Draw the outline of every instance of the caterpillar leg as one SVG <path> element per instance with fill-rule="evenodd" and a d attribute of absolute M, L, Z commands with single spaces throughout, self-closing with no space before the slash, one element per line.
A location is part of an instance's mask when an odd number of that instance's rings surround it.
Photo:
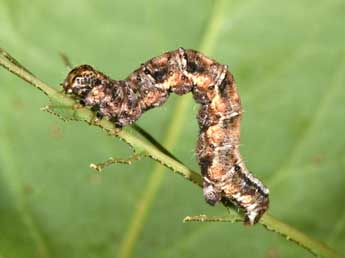
<path fill-rule="evenodd" d="M 94 109 L 95 113 L 93 113 L 93 115 L 90 121 L 89 122 L 90 125 L 98 125 L 96 124 L 102 120 L 104 116 L 100 111 L 95 111 Z"/>
<path fill-rule="evenodd" d="M 211 205 L 213 206 L 214 205 L 221 200 L 221 192 L 217 189 L 215 188 L 213 184 L 210 183 L 209 178 L 208 180 L 205 176 L 204 178 L 203 185 L 203 194 L 206 202 Z"/>

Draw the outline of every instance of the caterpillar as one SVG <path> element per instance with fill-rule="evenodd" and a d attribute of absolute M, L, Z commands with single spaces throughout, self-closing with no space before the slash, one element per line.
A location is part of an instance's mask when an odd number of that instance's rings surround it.
<path fill-rule="evenodd" d="M 66 94 L 70 94 L 84 106 L 88 106 L 95 112 L 98 118 L 107 117 L 117 128 L 121 128 L 134 122 L 147 110 L 163 105 L 167 100 L 170 93 L 181 95 L 191 92 L 196 102 L 200 104 L 200 109 L 197 115 L 199 130 L 199 136 L 196 148 L 196 153 L 203 180 L 203 193 L 205 200 L 208 204 L 213 205 L 220 201 L 228 201 L 233 205 L 243 211 L 245 224 L 253 225 L 258 222 L 269 206 L 269 191 L 259 179 L 255 178 L 247 168 L 242 159 L 239 151 L 242 110 L 241 103 L 234 78 L 227 66 L 221 64 L 197 51 L 180 48 L 155 57 L 144 63 L 124 80 L 113 80 L 89 65 L 81 65 L 71 70 L 62 84 Z"/>

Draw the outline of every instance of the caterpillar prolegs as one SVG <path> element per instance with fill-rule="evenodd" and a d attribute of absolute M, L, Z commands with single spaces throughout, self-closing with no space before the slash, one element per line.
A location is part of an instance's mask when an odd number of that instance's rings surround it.
<path fill-rule="evenodd" d="M 240 126 L 242 110 L 240 99 L 233 76 L 225 65 L 220 64 L 196 51 L 180 49 L 165 53 L 144 63 L 124 80 L 113 80 L 88 65 L 82 65 L 73 69 L 68 75 L 63 84 L 64 90 L 67 94 L 72 94 L 83 105 L 91 107 L 98 117 L 106 117 L 119 128 L 129 125 L 138 119 L 146 110 L 163 105 L 171 92 L 181 95 L 192 92 L 195 101 L 201 105 L 197 118 L 200 130 L 196 151 L 203 178 L 203 191 L 206 202 L 213 205 L 222 200 L 227 200 L 237 207 L 243 210 L 245 215 L 245 224 L 255 224 L 269 207 L 269 190 L 256 178 L 249 172 L 242 159 L 239 151 L 240 135 Z"/>

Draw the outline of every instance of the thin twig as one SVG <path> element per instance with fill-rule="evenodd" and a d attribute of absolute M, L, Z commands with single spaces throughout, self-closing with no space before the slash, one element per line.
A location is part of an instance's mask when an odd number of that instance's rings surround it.
<path fill-rule="evenodd" d="M 204 215 L 192 216 L 188 216 L 183 219 L 183 222 L 228 222 L 232 223 L 239 222 L 243 222 L 243 218 L 236 214 L 237 215 L 233 214 L 232 215 L 222 216 L 210 216 Z"/>
<path fill-rule="evenodd" d="M 98 171 L 99 172 L 101 172 L 104 168 L 114 164 L 125 164 L 130 165 L 135 161 L 137 161 L 146 156 L 146 153 L 137 153 L 130 157 L 125 159 L 116 159 L 112 157 L 107 160 L 107 161 L 99 163 L 92 163 L 90 164 L 90 168 L 92 168 Z"/>
<path fill-rule="evenodd" d="M 170 152 L 164 151 L 158 146 L 156 140 L 152 141 L 153 137 L 147 137 L 147 133 L 142 133 L 140 129 L 135 131 L 142 135 L 139 137 L 128 128 L 120 131 L 116 130 L 115 125 L 104 119 L 100 121 L 92 124 L 101 128 L 110 134 L 116 136 L 130 145 L 137 153 L 146 152 L 148 156 L 164 165 L 172 170 L 200 187 L 202 186 L 202 179 L 200 175 L 190 169 L 182 163 L 177 160 Z M 65 113 L 60 111 L 70 109 L 74 119 L 91 123 L 94 117 L 93 112 L 86 108 L 79 108 L 75 109 L 75 101 L 70 97 L 60 93 L 37 78 L 27 69 L 20 64 L 4 50 L 0 49 L 0 65 L 35 87 L 44 92 L 55 105 L 49 106 L 49 108 L 52 108 L 54 113 L 59 115 L 59 117 L 63 117 L 67 120 L 72 118 L 64 117 Z M 277 233 L 289 240 L 296 243 L 318 257 L 319 256 L 339 258 L 343 257 L 325 244 L 314 239 L 301 232 L 289 225 L 277 219 L 266 213 L 262 218 L 259 223 L 269 230 Z"/>

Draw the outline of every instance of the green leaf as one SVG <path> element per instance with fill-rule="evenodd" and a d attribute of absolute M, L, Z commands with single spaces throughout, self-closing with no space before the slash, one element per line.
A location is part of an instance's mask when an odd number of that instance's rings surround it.
<path fill-rule="evenodd" d="M 76 63 L 89 63 L 115 78 L 123 78 L 145 60 L 164 51 L 180 47 L 200 49 L 220 61 L 229 65 L 237 80 L 245 111 L 242 127 L 242 152 L 250 168 L 269 185 L 271 192 L 271 211 L 309 235 L 326 242 L 344 254 L 345 224 L 344 187 L 345 141 L 341 135 L 345 128 L 344 115 L 345 80 L 344 23 L 345 6 L 343 1 L 322 1 L 317 3 L 305 1 L 280 2 L 272 1 L 223 2 L 217 1 L 176 1 L 172 2 L 134 1 L 111 3 L 107 1 L 88 2 L 84 1 L 57 2 L 41 0 L 29 3 L 25 1 L 0 1 L 0 43 L 38 76 L 58 88 L 67 72 L 58 57 L 58 52 L 63 51 Z M 201 193 L 178 177 L 165 173 L 151 159 L 138 161 L 129 166 L 112 166 L 99 175 L 87 168 L 91 162 L 104 160 L 111 156 L 124 158 L 131 155 L 128 146 L 96 129 L 81 123 L 65 123 L 38 110 L 47 104 L 47 98 L 29 88 L 22 81 L 0 70 L 0 221 L 0 257 L 114 257 L 119 254 L 136 257 L 218 257 L 222 256 L 249 257 L 255 252 L 256 256 L 281 257 L 309 256 L 309 253 L 259 226 L 246 228 L 239 224 L 181 224 L 182 219 L 187 215 L 198 214 L 225 215 L 225 209 L 209 207 L 204 203 Z M 196 107 L 191 98 L 174 96 L 164 107 L 146 113 L 138 123 L 158 139 L 182 161 L 197 170 L 193 151 L 198 131 L 195 119 Z"/>

